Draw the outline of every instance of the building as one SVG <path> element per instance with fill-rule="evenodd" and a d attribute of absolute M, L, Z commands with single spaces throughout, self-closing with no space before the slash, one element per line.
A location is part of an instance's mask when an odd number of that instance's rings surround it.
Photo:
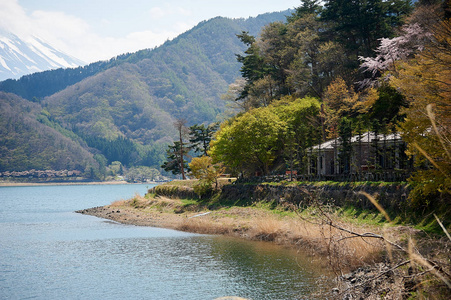
<path fill-rule="evenodd" d="M 365 133 L 351 137 L 348 141 L 344 141 L 340 138 L 333 139 L 313 147 L 308 150 L 308 166 L 307 171 L 308 175 L 324 179 L 334 179 L 346 177 L 350 177 L 361 180 L 401 180 L 407 176 L 412 164 L 405 153 L 406 145 L 398 133 L 377 135 L 372 132 Z"/>

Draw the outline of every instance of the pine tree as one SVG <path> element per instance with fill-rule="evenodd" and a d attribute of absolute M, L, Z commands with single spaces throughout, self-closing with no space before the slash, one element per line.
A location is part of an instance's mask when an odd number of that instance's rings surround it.
<path fill-rule="evenodd" d="M 205 156 L 208 156 L 208 151 L 210 147 L 210 142 L 214 133 L 216 132 L 219 126 L 218 122 L 207 126 L 203 124 L 200 125 L 196 124 L 190 127 L 189 126 L 190 134 L 190 139 L 191 147 L 195 152 L 200 153 Z"/>

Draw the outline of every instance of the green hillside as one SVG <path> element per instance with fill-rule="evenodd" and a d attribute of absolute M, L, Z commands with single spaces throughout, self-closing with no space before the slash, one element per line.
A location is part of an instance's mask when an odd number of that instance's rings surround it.
<path fill-rule="evenodd" d="M 90 163 L 97 164 L 94 156 L 103 164 L 119 161 L 125 166 L 146 166 L 159 167 L 165 158 L 165 147 L 177 136 L 172 122 L 178 118 L 188 119 L 188 125 L 214 122 L 224 110 L 225 104 L 220 98 L 227 90 L 229 84 L 239 77 L 240 64 L 236 61 L 236 54 L 245 51 L 245 45 L 235 36 L 245 30 L 257 35 L 264 25 L 276 21 L 283 21 L 290 11 L 267 14 L 248 19 L 230 19 L 219 17 L 201 23 L 192 29 L 159 47 L 122 55 L 105 62 L 98 62 L 82 68 L 50 71 L 25 76 L 18 80 L 10 80 L 0 83 L 0 90 L 13 92 L 29 100 L 13 97 L 11 101 L 24 103 L 33 108 L 33 114 L 25 114 L 23 119 L 18 119 L 17 123 L 34 122 L 42 134 L 64 134 L 68 144 L 60 143 L 61 149 L 52 151 L 44 146 L 29 146 L 26 140 L 35 141 L 24 131 L 12 132 L 10 127 L 2 127 L 1 169 L 13 171 L 31 168 L 47 168 L 52 169 L 71 168 L 83 171 Z M 69 151 L 84 156 L 70 159 L 66 164 L 46 158 L 47 152 Z M 21 151 L 21 159 L 8 159 L 16 152 Z M 15 106 L 15 114 L 20 115 L 24 105 Z M 11 140 L 22 146 L 12 148 Z M 41 136 L 35 142 L 42 141 L 48 139 Z M 69 147 L 79 147 L 78 151 Z"/>
<path fill-rule="evenodd" d="M 93 157 L 93 154 L 88 151 L 81 146 L 82 141 L 77 142 L 59 132 L 55 129 L 43 124 L 38 121 L 41 109 L 39 105 L 30 102 L 12 94 L 8 94 L 0 92 L 0 134 L 1 138 L 0 149 L 0 172 L 7 171 L 21 171 L 33 169 L 44 170 L 50 169 L 61 170 L 77 170 L 84 171 L 91 168 L 95 171 L 98 170 L 98 164 Z"/>
<path fill-rule="evenodd" d="M 52 70 L 25 75 L 19 79 L 10 79 L 0 82 L 0 91 L 13 93 L 31 101 L 38 101 L 82 80 L 124 63 L 136 63 L 144 59 L 152 57 L 157 49 L 163 48 L 167 45 L 191 35 L 193 30 L 191 30 L 172 41 L 168 41 L 165 45 L 155 49 L 145 49 L 132 53 L 127 53 L 119 55 L 108 60 L 95 62 L 88 65 L 75 68 Z M 285 11 L 269 13 L 246 19 L 234 19 L 225 26 L 233 26 L 236 34 L 243 30 L 248 31 L 253 35 L 258 35 L 262 27 L 267 24 L 276 21 L 281 21 L 285 20 L 285 16 L 290 14 L 290 10 Z M 201 27 L 209 31 L 211 20 L 202 22 L 196 28 Z M 230 30 L 224 29 L 216 31 L 230 34 Z M 222 36 L 228 41 L 234 38 L 231 36 Z M 222 40 L 215 44 L 222 45 Z M 243 50 L 240 45 L 239 50 Z M 201 33 L 198 37 L 203 35 Z"/>

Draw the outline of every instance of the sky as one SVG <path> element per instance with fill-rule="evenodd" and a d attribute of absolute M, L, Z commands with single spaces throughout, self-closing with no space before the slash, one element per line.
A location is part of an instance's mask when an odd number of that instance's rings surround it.
<path fill-rule="evenodd" d="M 280 11 L 300 6 L 301 0 L 190 0 L 186 1 L 178 0 L 0 0 L 0 29 L 14 34 L 24 39 L 31 36 L 36 36 L 44 40 L 54 47 L 87 63 L 109 59 L 117 55 L 147 48 L 154 48 L 190 29 L 202 21 L 219 16 L 233 18 L 243 18 L 254 17 L 262 13 Z"/>

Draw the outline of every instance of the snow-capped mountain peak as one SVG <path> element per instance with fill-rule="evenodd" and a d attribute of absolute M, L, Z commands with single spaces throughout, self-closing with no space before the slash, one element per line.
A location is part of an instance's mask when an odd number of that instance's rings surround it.
<path fill-rule="evenodd" d="M 76 67 L 85 64 L 85 63 L 62 52 L 57 50 L 47 43 L 36 37 L 30 37 L 25 40 L 13 34 L 0 31 L 0 82 L 9 78 L 16 79 L 24 75 L 52 69 Z"/>

